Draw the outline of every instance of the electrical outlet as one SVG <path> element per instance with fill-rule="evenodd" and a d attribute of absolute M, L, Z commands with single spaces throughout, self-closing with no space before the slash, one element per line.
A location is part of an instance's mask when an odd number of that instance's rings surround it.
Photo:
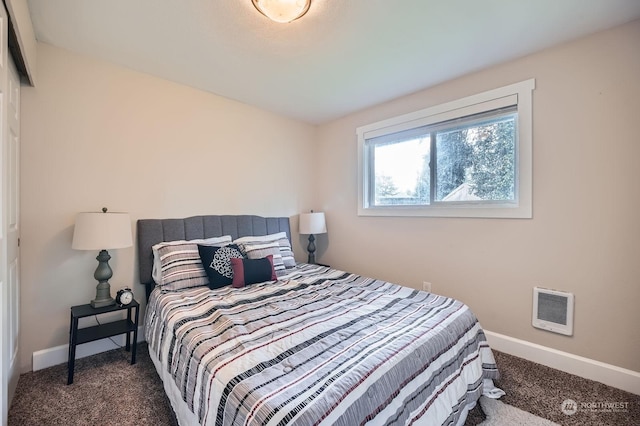
<path fill-rule="evenodd" d="M 423 282 L 423 291 L 430 292 L 431 292 L 432 286 L 430 282 L 424 281 Z"/>

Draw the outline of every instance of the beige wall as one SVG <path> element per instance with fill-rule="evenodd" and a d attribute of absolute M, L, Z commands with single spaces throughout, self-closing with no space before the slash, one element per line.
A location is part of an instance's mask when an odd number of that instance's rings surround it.
<path fill-rule="evenodd" d="M 320 127 L 318 164 L 322 164 L 316 192 L 327 215 L 329 233 L 319 239 L 320 261 L 348 270 L 421 289 L 422 281 L 431 281 L 435 292 L 461 299 L 470 305 L 486 329 L 640 372 L 640 218 L 640 130 L 640 20 L 630 24 L 495 67 L 351 115 Z M 533 220 L 357 217 L 356 127 L 505 85 L 535 77 L 533 128 L 534 171 Z M 576 293 L 574 337 L 568 337 L 541 331 L 531 326 L 532 287 L 537 285 Z"/>
<path fill-rule="evenodd" d="M 74 217 L 78 211 L 97 211 L 105 205 L 113 211 L 128 211 L 133 219 L 155 217 L 182 217 L 201 214 L 255 214 L 269 216 L 293 216 L 293 223 L 297 225 L 297 213 L 315 206 L 309 192 L 315 127 L 280 117 L 250 106 L 41 44 L 38 48 L 38 88 L 22 88 L 22 190 L 21 367 L 23 371 L 31 369 L 32 352 L 68 343 L 69 307 L 87 302 L 95 296 L 95 253 L 71 250 Z M 138 282 L 134 248 L 111 251 L 113 269 L 112 290 L 131 284 L 139 301 L 144 300 L 144 289 Z M 304 251 L 293 238 L 298 258 L 304 258 Z"/>

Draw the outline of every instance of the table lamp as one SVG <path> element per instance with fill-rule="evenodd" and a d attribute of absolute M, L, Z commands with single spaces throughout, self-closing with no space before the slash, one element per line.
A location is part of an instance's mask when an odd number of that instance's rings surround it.
<path fill-rule="evenodd" d="M 96 298 L 90 302 L 92 307 L 97 308 L 115 304 L 115 299 L 111 297 L 109 280 L 114 273 L 108 263 L 111 258 L 107 250 L 112 249 L 124 248 L 132 246 L 131 220 L 128 213 L 117 213 L 107 212 L 107 208 L 103 208 L 101 212 L 89 212 L 79 213 L 76 218 L 73 237 L 72 248 L 78 250 L 100 250 L 96 258 L 99 263 L 93 277 L 98 281 L 96 288 Z"/>
<path fill-rule="evenodd" d="M 299 233 L 304 235 L 309 234 L 308 240 L 309 242 L 307 249 L 308 253 L 308 264 L 315 264 L 315 251 L 316 251 L 314 234 L 321 234 L 327 232 L 326 225 L 325 216 L 323 212 L 315 212 L 311 211 L 310 213 L 301 213 L 299 219 Z"/>

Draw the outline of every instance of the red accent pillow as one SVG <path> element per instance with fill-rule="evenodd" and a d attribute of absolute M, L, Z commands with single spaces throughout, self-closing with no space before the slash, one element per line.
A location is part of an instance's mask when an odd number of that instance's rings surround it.
<path fill-rule="evenodd" d="M 233 277 L 232 286 L 236 288 L 240 288 L 246 285 L 268 281 L 278 280 L 275 272 L 272 255 L 269 255 L 264 258 L 257 259 L 235 258 L 230 259 L 233 272 Z"/>

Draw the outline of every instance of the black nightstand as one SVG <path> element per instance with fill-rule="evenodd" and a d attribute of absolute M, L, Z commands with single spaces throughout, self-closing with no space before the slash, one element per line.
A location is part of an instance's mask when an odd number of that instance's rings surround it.
<path fill-rule="evenodd" d="M 93 308 L 90 304 L 80 305 L 71 307 L 71 315 L 69 344 L 68 367 L 68 379 L 67 384 L 72 384 L 73 380 L 76 348 L 77 345 L 101 339 L 127 333 L 125 350 L 131 351 L 131 364 L 135 364 L 136 360 L 137 336 L 139 312 L 139 303 L 134 299 L 130 304 L 125 306 L 115 305 L 97 308 Z M 103 314 L 111 312 L 121 311 L 122 310 L 127 310 L 127 319 L 120 320 L 89 327 L 78 329 L 78 323 L 80 318 Z M 132 309 L 135 308 L 135 313 L 132 321 Z"/>

